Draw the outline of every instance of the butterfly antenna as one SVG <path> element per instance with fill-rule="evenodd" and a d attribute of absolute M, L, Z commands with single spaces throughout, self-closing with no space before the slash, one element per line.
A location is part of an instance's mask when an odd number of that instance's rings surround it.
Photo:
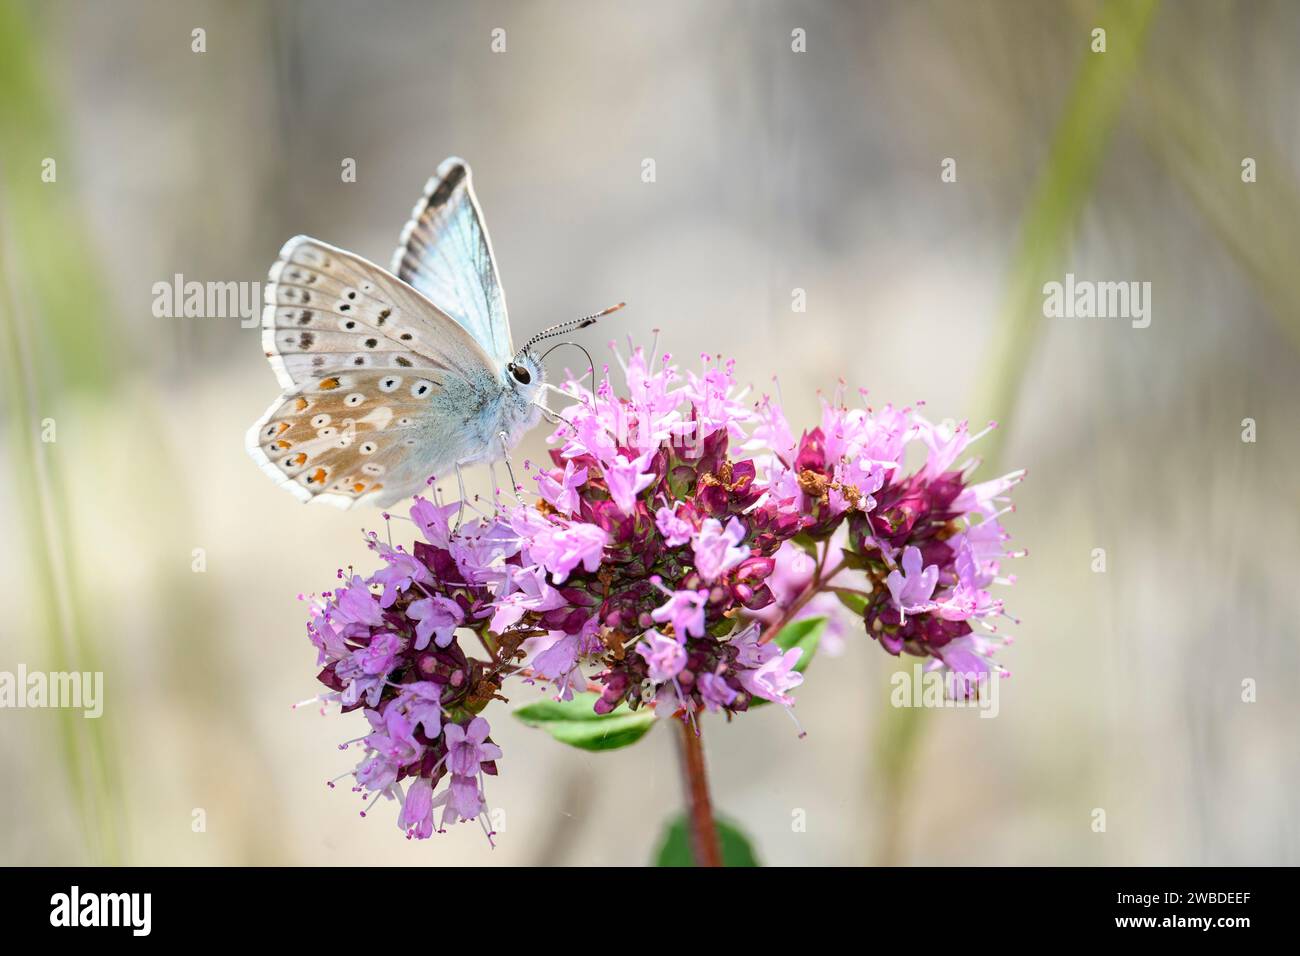
<path fill-rule="evenodd" d="M 599 319 L 625 307 L 624 301 L 596 313 L 562 323 L 543 330 L 532 337 L 520 351 L 520 355 L 529 352 L 534 345 L 546 339 L 570 333 L 593 325 Z M 578 343 L 570 342 L 561 342 L 549 349 L 541 356 L 542 361 L 552 351 L 562 345 L 571 345 L 580 349 L 586 357 L 589 365 L 592 382 L 591 390 L 594 398 L 596 387 L 596 372 L 594 363 L 588 351 Z"/>
<path fill-rule="evenodd" d="M 527 352 L 536 344 L 546 339 L 576 331 L 593 325 L 599 319 L 625 307 L 626 302 L 622 302 L 593 314 L 581 318 L 560 323 L 543 330 L 533 336 L 520 350 L 520 354 Z"/>
<path fill-rule="evenodd" d="M 556 344 L 542 354 L 541 359 L 544 361 L 547 355 L 556 349 L 567 345 L 577 348 L 582 351 L 587 360 L 589 367 L 592 381 L 591 390 L 594 402 L 596 391 L 596 374 L 593 360 L 587 349 L 579 343 L 570 341 L 564 341 Z"/>

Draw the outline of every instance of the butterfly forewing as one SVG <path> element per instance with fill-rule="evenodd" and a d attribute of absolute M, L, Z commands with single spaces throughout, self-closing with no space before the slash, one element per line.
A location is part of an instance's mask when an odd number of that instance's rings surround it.
<path fill-rule="evenodd" d="M 449 365 L 462 371 L 480 366 L 487 357 L 472 339 L 415 290 L 365 259 L 302 235 L 287 242 L 270 273 L 262 324 L 264 348 L 285 389 L 342 368 L 427 368 L 446 371 Z"/>
<path fill-rule="evenodd" d="M 501 367 L 514 357 L 505 300 L 497 272 L 490 241 L 473 189 L 470 169 L 461 159 L 451 158 L 442 163 L 413 210 L 411 219 L 404 228 L 391 266 L 394 273 L 440 307 L 472 335 Z"/>
<path fill-rule="evenodd" d="M 455 440 L 461 424 L 442 398 L 450 384 L 463 405 L 466 396 L 489 402 L 500 389 L 500 372 L 466 330 L 409 286 L 367 260 L 307 237 L 298 237 L 286 243 L 270 273 L 263 319 L 264 348 L 286 392 L 248 432 L 247 449 L 264 471 L 303 500 L 321 499 L 345 506 L 363 497 L 394 500 L 416 491 L 432 468 L 452 468 L 460 451 Z"/>

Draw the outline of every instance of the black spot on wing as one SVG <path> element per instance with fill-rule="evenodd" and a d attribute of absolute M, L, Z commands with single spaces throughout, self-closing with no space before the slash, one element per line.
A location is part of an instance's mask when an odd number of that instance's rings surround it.
<path fill-rule="evenodd" d="M 429 201 L 430 206 L 436 208 L 445 204 L 464 179 L 466 174 L 466 167 L 462 164 L 457 164 L 447 173 L 431 195 Z"/>

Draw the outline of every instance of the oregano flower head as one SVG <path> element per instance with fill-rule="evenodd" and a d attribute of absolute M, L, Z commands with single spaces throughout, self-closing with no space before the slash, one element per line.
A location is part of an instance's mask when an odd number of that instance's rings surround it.
<path fill-rule="evenodd" d="M 366 537 L 383 566 L 368 577 L 340 572 L 340 585 L 315 601 L 308 632 L 319 653 L 319 679 L 344 712 L 362 710 L 371 732 L 343 746 L 361 746 L 353 787 L 372 803 L 382 797 L 400 801 L 399 824 L 410 837 L 425 838 L 457 821 L 478 820 L 491 838 L 486 786 L 501 756 L 483 712 L 506 696 L 507 681 L 541 684 L 556 700 L 582 703 L 593 717 L 652 712 L 660 719 L 692 722 L 707 711 L 731 718 L 764 701 L 792 710 L 813 644 L 787 640 L 792 624 L 839 598 L 889 654 L 925 657 L 929 668 L 952 672 L 954 694 L 976 694 L 980 681 L 1002 672 L 991 656 L 1004 642 L 997 621 L 1006 614 L 990 586 L 1005 583 L 1007 496 L 1024 472 L 974 484 L 968 427 L 931 423 L 914 408 L 847 406 L 840 391 L 822 403 L 821 421 L 796 433 L 779 402 L 765 395 L 752 402 L 735 381 L 733 364 L 704 357 L 697 372 L 636 349 L 618 359 L 619 389 L 608 366 L 594 391 L 570 379 L 547 466 L 533 473 L 534 500 L 481 513 L 471 504 L 416 497 L 409 516 L 419 534 L 409 548 Z M 924 456 L 914 471 L 904 462 L 912 448 Z"/>

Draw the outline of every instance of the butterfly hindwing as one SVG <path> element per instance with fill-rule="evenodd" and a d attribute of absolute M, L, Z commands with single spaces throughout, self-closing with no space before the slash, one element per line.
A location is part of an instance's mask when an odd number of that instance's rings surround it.
<path fill-rule="evenodd" d="M 405 496 L 424 479 L 419 467 L 420 435 L 439 414 L 438 398 L 445 386 L 422 370 L 399 375 L 395 369 L 343 370 L 303 384 L 280 398 L 248 433 L 248 449 L 263 470 L 302 501 L 320 499 L 345 506 L 371 495 L 381 500 Z"/>
<path fill-rule="evenodd" d="M 463 160 L 451 157 L 443 162 L 430 180 L 404 228 L 392 264 L 392 272 L 423 294 L 462 326 L 501 367 L 514 357 L 504 294 L 498 276 L 490 241 L 472 186 L 471 171 Z"/>

